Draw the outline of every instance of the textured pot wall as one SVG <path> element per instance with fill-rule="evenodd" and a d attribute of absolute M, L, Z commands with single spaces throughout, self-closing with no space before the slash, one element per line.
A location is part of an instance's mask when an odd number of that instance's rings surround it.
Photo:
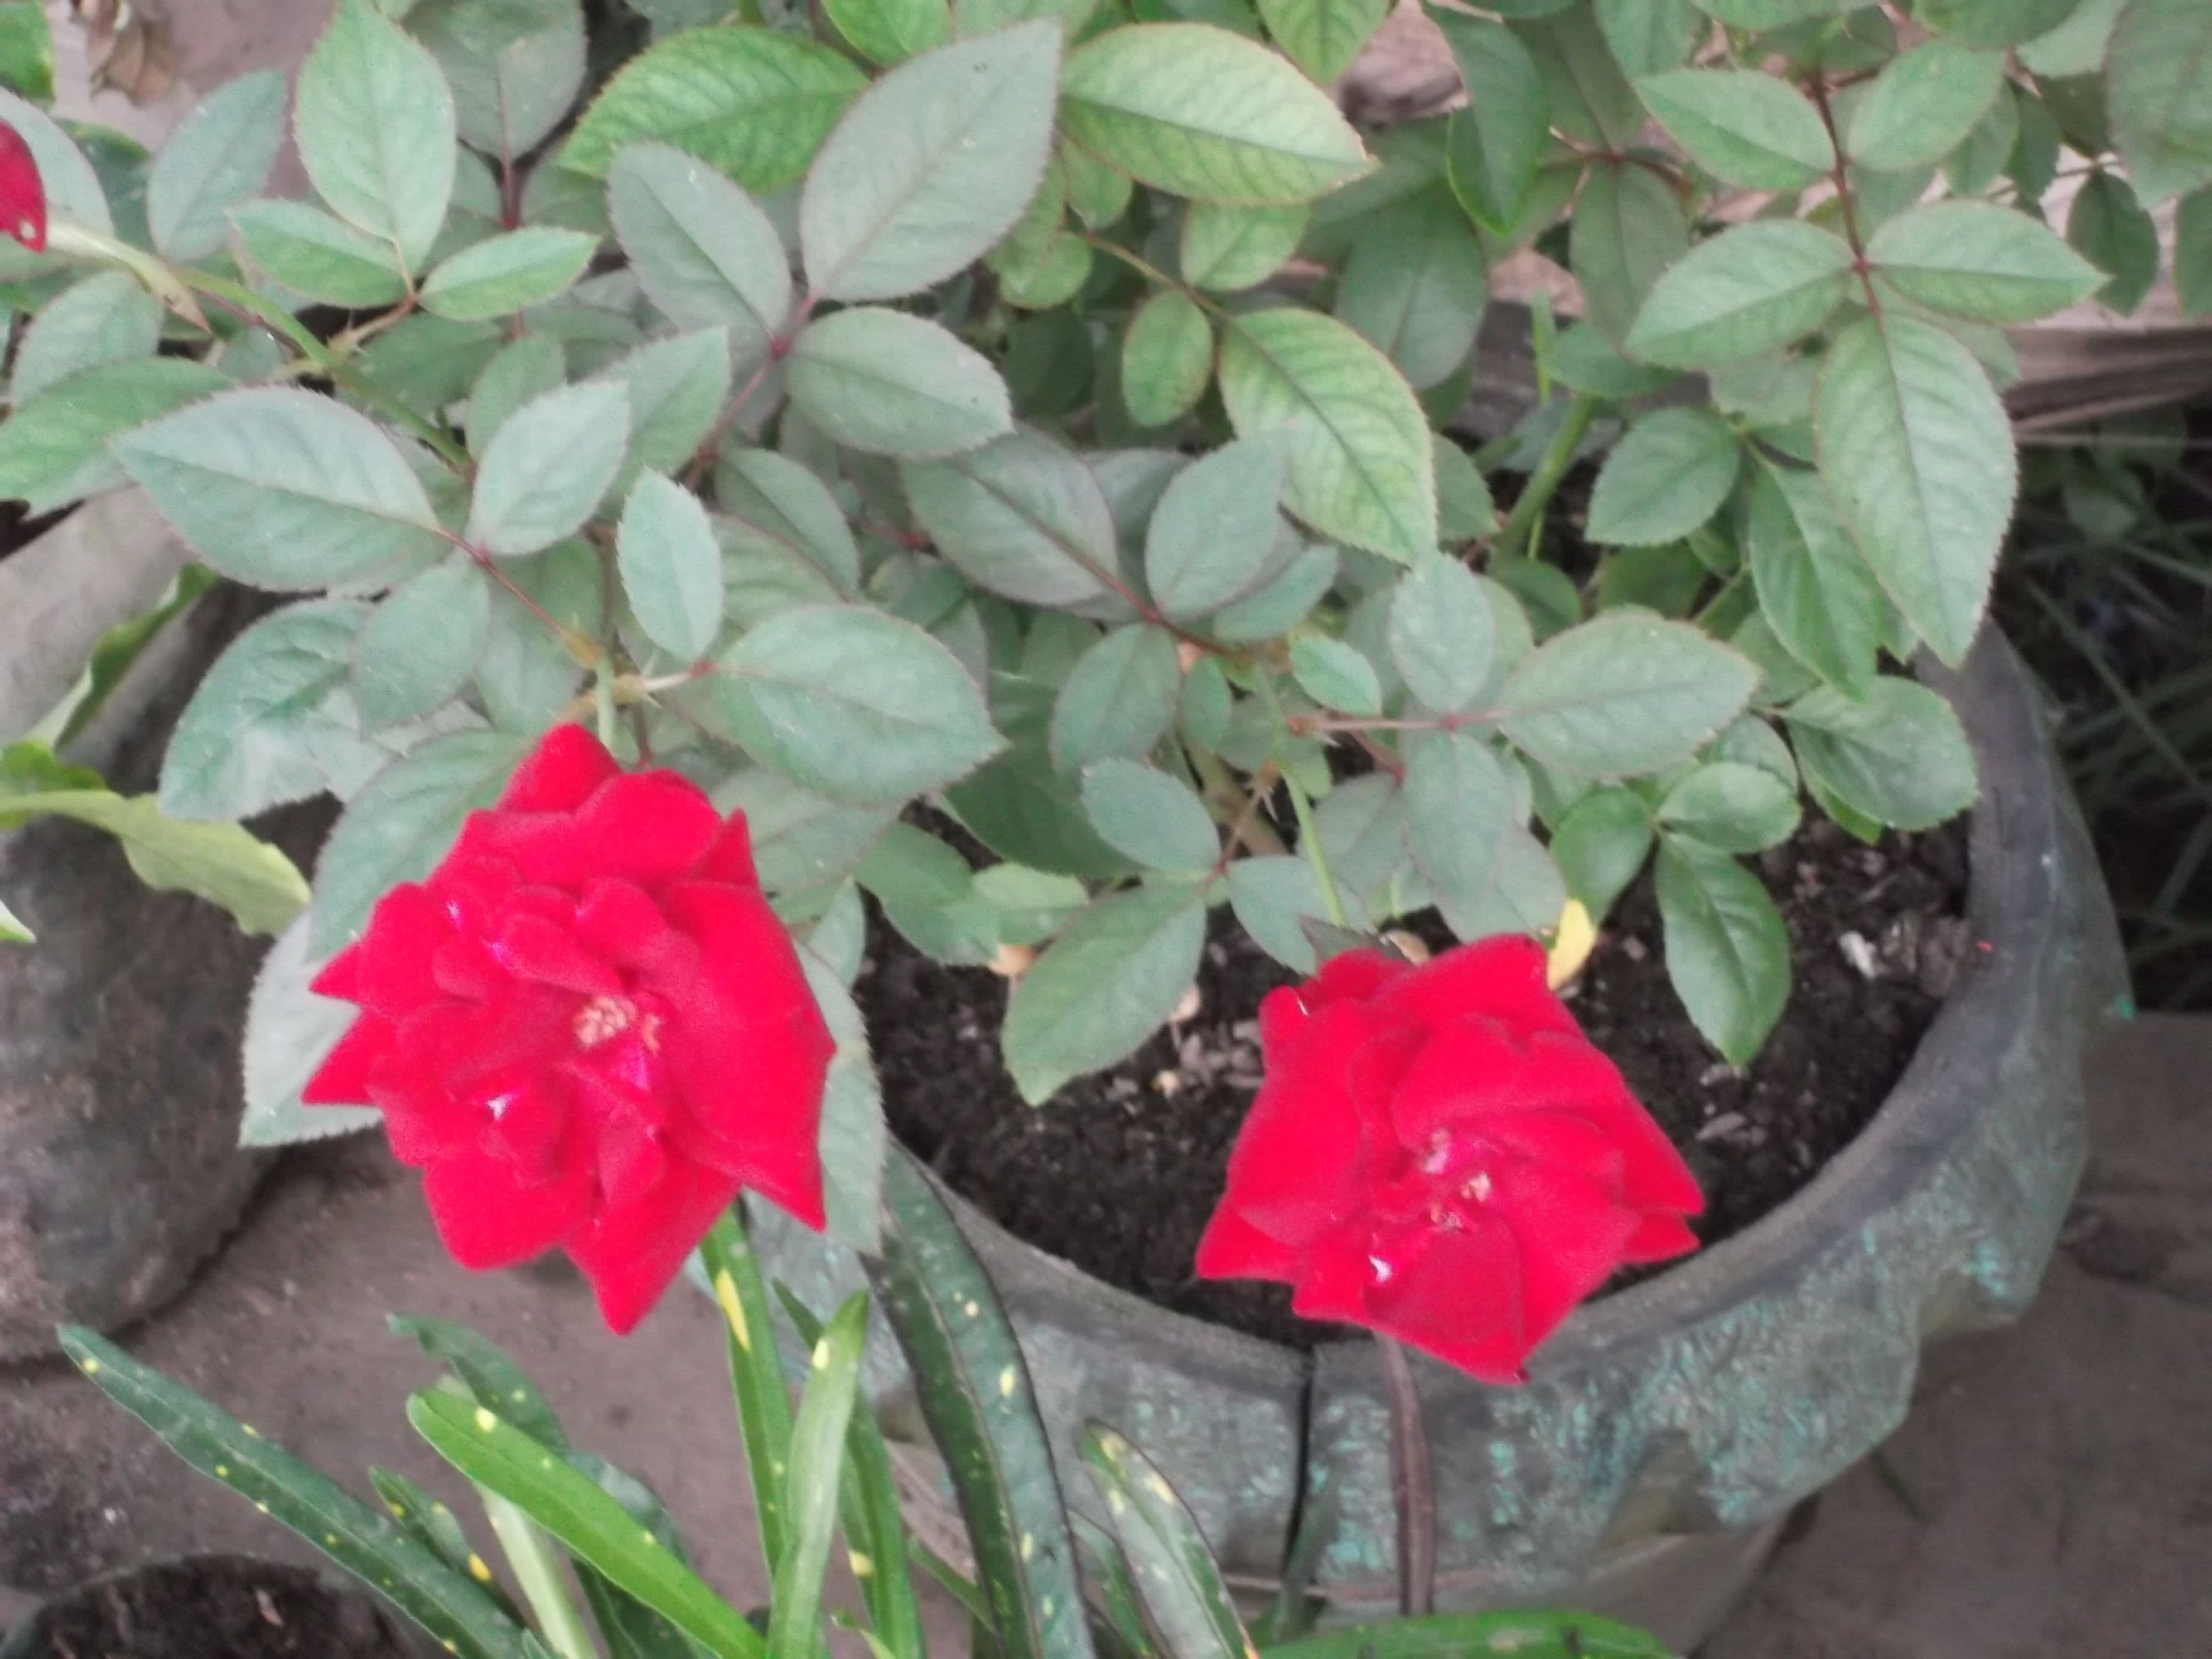
<path fill-rule="evenodd" d="M 1451 1609 L 1560 1601 L 1633 1617 L 1684 1649 L 1709 1634 L 1749 1580 L 1788 1509 L 1879 1443 L 1903 1418 L 1925 1340 L 2012 1317 L 2033 1297 L 2078 1176 L 2083 1152 L 2082 1048 L 2094 1029 L 2124 1007 L 2124 969 L 2094 856 L 2055 767 L 2029 685 L 2007 647 L 1987 637 L 1963 675 L 1935 679 L 1959 707 L 1975 743 L 1985 793 L 1972 826 L 1972 920 L 1991 950 L 1945 1008 L 1876 1121 L 1802 1194 L 1746 1232 L 1656 1279 L 1580 1310 L 1537 1357 L 1528 1388 L 1493 1389 L 1417 1358 L 1440 1489 L 1440 1604 Z M 1332 1596 L 1331 1620 L 1383 1610 L 1394 1593 L 1386 1421 L 1370 1344 L 1336 1344 L 1304 1357 L 1160 1311 L 1022 1244 L 963 1206 L 962 1222 L 1006 1294 L 1078 1508 L 1089 1501 L 1068 1449 L 1084 1419 L 1107 1419 L 1145 1446 L 1180 1487 L 1234 1577 L 1263 1583 L 1279 1568 L 1300 1509 L 1326 1529 L 1317 1587 Z M 770 1268 L 820 1304 L 860 1282 L 853 1260 L 789 1224 L 769 1224 L 762 1241 Z M 903 1374 L 889 1345 L 872 1347 L 871 1393 L 895 1431 L 914 1421 Z M 1303 1467 L 1303 1504 L 1292 1504 L 1290 1481 Z"/>
<path fill-rule="evenodd" d="M 52 1327 L 64 1319 L 110 1329 L 151 1310 L 176 1291 L 233 1223 L 267 1159 L 235 1146 L 241 1103 L 237 1053 L 246 1000 L 265 942 L 242 935 L 224 911 L 191 896 L 149 891 L 108 836 L 64 820 L 40 820 L 0 839 L 0 893 L 38 937 L 33 946 L 0 946 L 0 1361 L 54 1352 Z M 79 664 L 106 610 L 70 605 L 77 570 L 94 570 L 84 592 L 125 616 L 152 601 L 174 567 L 175 550 L 131 492 L 99 501 L 0 565 L 24 608 L 0 608 L 0 658 L 51 656 L 49 635 L 23 641 L 17 622 L 82 639 Z M 235 595 L 204 601 L 143 656 L 71 757 L 92 763 L 126 793 L 151 789 L 168 728 L 198 675 L 245 615 Z M 70 668 L 58 687 L 21 677 L 16 693 L 44 708 L 75 675 Z M 44 568 L 52 580 L 35 587 L 26 574 Z"/>

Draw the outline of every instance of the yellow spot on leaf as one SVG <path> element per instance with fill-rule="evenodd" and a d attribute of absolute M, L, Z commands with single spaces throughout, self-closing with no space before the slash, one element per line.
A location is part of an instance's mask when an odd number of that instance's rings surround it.
<path fill-rule="evenodd" d="M 1172 1501 L 1175 1494 L 1164 1479 L 1155 1473 L 1147 1477 L 1146 1483 L 1157 1497 L 1164 1501 Z"/>
<path fill-rule="evenodd" d="M 260 1431 L 250 1424 L 240 1424 L 244 1432 L 248 1437 L 261 1438 Z"/>
<path fill-rule="evenodd" d="M 82 1368 L 85 1374 L 91 1375 L 98 1373 L 100 1369 L 100 1363 L 95 1358 L 88 1358 L 82 1361 Z"/>
<path fill-rule="evenodd" d="M 1014 1393 L 1018 1383 L 1018 1375 L 1016 1366 L 1010 1364 L 1003 1369 L 999 1378 L 999 1388 L 1002 1397 L 1011 1398 Z"/>
<path fill-rule="evenodd" d="M 1561 914 L 1547 957 L 1547 983 L 1555 992 L 1571 982 L 1580 973 L 1596 942 L 1596 930 L 1589 912 L 1579 900 L 1570 898 Z"/>
<path fill-rule="evenodd" d="M 489 1583 L 493 1577 L 491 1571 L 480 1555 L 471 1551 L 468 1559 L 468 1568 L 472 1577 L 481 1583 Z"/>
<path fill-rule="evenodd" d="M 336 1547 L 340 1540 L 337 1534 L 326 1533 L 324 1537 L 326 1546 Z"/>
<path fill-rule="evenodd" d="M 1034 1534 L 1025 1533 L 1020 1537 L 1019 1548 L 1020 1558 L 1024 1561 L 1030 1559 L 1034 1553 L 1035 1542 Z"/>
<path fill-rule="evenodd" d="M 229 1476 L 230 1469 L 227 1464 L 218 1463 L 215 1466 L 215 1474 L 218 1479 L 226 1479 Z"/>
<path fill-rule="evenodd" d="M 825 1337 L 817 1342 L 811 1352 L 811 1365 L 817 1370 L 826 1369 L 830 1358 L 830 1348 Z"/>
<path fill-rule="evenodd" d="M 264 1515 L 270 1513 L 270 1507 L 267 1503 L 257 1500 L 254 1504 L 257 1510 Z"/>
<path fill-rule="evenodd" d="M 648 1529 L 641 1533 L 642 1540 L 648 1546 L 657 1546 L 659 1541 L 653 1532 Z"/>
<path fill-rule="evenodd" d="M 852 1551 L 848 1553 L 851 1571 L 856 1578 L 865 1579 L 872 1577 L 874 1571 L 874 1564 L 871 1557 L 859 1551 Z"/>
<path fill-rule="evenodd" d="M 716 1297 L 723 1310 L 733 1339 L 741 1351 L 749 1354 L 751 1351 L 748 1325 L 742 1303 L 733 1279 L 725 1268 L 716 1274 L 714 1284 Z"/>
<path fill-rule="evenodd" d="M 474 1413 L 475 1425 L 480 1431 L 489 1433 L 498 1426 L 498 1418 L 487 1408 L 479 1407 Z"/>

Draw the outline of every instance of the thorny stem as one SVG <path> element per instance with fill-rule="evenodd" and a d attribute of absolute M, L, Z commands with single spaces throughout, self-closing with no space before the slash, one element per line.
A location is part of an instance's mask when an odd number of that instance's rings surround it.
<path fill-rule="evenodd" d="M 694 485 L 714 464 L 727 432 L 776 366 L 788 356 L 819 301 L 819 296 L 810 291 L 803 295 L 785 326 L 772 336 L 763 357 L 715 420 L 686 466 L 686 482 Z"/>
<path fill-rule="evenodd" d="M 1587 394 L 1577 396 L 1494 544 L 1510 557 L 1529 547 L 1533 557 L 1532 539 L 1551 501 L 1573 463 L 1577 453 L 1600 408 L 1600 398 Z"/>
<path fill-rule="evenodd" d="M 1432 1462 L 1419 1394 L 1405 1350 L 1396 1340 L 1378 1331 L 1374 1334 L 1382 1370 L 1389 1416 L 1393 1497 L 1395 1513 L 1400 1610 L 1405 1616 L 1425 1616 L 1433 1613 L 1437 1552 L 1437 1522 Z"/>
<path fill-rule="evenodd" d="M 1854 270 L 1863 289 L 1869 308 L 1879 318 L 1882 307 L 1872 283 L 1871 266 L 1857 216 L 1857 205 L 1850 184 L 1844 146 L 1833 115 L 1828 85 L 1823 76 L 1814 76 L 1807 88 L 1820 116 L 1838 159 L 1830 176 L 1836 191 L 1843 234 L 1854 255 Z"/>

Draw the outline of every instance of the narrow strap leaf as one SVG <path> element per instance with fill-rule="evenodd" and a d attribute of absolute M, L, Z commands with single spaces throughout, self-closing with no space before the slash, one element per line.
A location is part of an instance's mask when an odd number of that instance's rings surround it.
<path fill-rule="evenodd" d="M 394 1334 L 414 1340 L 424 1353 L 451 1366 L 479 1403 L 496 1412 L 526 1434 L 556 1452 L 567 1450 L 568 1443 L 560 1422 L 542 1394 L 505 1352 L 477 1332 L 456 1323 L 433 1318 L 390 1316 L 386 1324 Z"/>
<path fill-rule="evenodd" d="M 1158 1469 L 1124 1436 L 1095 1422 L 1087 1427 L 1079 1449 L 1086 1470 L 1106 1506 L 1111 1528 L 1131 1566 L 1137 1593 L 1173 1659 L 1245 1659 L 1255 1651 L 1195 1519 Z"/>
<path fill-rule="evenodd" d="M 1093 1650 L 1076 1577 L 1073 1547 L 1047 1437 L 1019 1348 L 990 1282 L 927 1177 L 908 1154 L 894 1150 L 884 1171 L 884 1236 L 882 1256 L 866 1262 L 868 1274 L 913 1370 L 924 1417 L 945 1462 L 966 1522 L 998 1643 L 1006 1659 L 1091 1659 Z"/>
<path fill-rule="evenodd" d="M 1467 1654 L 1510 1653 L 1517 1659 L 1671 1659 L 1670 1650 L 1655 1638 L 1625 1625 L 1589 1614 L 1568 1612 L 1506 1612 L 1468 1614 L 1440 1614 L 1334 1630 L 1263 1650 L 1264 1659 L 1455 1659 Z"/>
<path fill-rule="evenodd" d="M 734 1206 L 715 1223 L 701 1248 L 710 1285 L 726 1319 L 730 1373 L 751 1480 L 763 1555 L 771 1576 L 782 1560 L 787 1533 L 785 1489 L 793 1429 L 790 1400 L 776 1346 L 767 1288 L 746 1232 L 741 1208 Z"/>
<path fill-rule="evenodd" d="M 237 1492 L 304 1538 L 384 1596 L 462 1659 L 521 1659 L 523 1632 L 477 1586 L 454 1571 L 389 1516 L 380 1513 L 319 1471 L 294 1457 L 208 1401 L 83 1328 L 64 1326 L 58 1334 L 64 1350 L 89 1381 L 152 1429 L 185 1462 Z"/>
<path fill-rule="evenodd" d="M 845 1448 L 857 1389 L 859 1362 L 866 1336 L 867 1299 L 864 1292 L 848 1299 L 811 1347 L 809 1380 L 794 1423 L 787 1485 L 789 1533 L 785 1554 L 775 1572 L 769 1643 L 769 1659 L 811 1659 L 823 1646 L 820 1626 L 821 1601 L 829 1553 L 836 1523 Z"/>
<path fill-rule="evenodd" d="M 766 1646 L 758 1632 L 697 1577 L 662 1542 L 596 1484 L 489 1408 L 438 1389 L 414 1395 L 408 1406 L 409 1419 L 427 1441 L 471 1480 L 511 1500 L 583 1561 L 698 1642 L 719 1659 L 766 1659 Z"/>

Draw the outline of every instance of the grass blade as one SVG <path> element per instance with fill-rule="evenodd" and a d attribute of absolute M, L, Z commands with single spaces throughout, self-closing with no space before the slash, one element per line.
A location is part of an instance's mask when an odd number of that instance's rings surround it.
<path fill-rule="evenodd" d="M 1172 1659 L 1244 1659 L 1255 1651 L 1206 1543 L 1186 1506 L 1155 1467 L 1127 1439 L 1111 1428 L 1095 1423 L 1087 1427 L 1079 1449 L 1085 1466 L 1107 1508 L 1111 1528 L 1131 1568 L 1138 1595 Z"/>
<path fill-rule="evenodd" d="M 785 1552 L 775 1572 L 769 1638 L 769 1659 L 811 1659 L 824 1645 L 820 1624 L 822 1597 L 829 1554 L 836 1523 L 847 1438 L 857 1389 L 859 1362 L 866 1338 L 867 1297 L 857 1292 L 844 1303 L 811 1348 L 811 1374 L 794 1423 L 787 1486 L 788 1533 Z"/>
<path fill-rule="evenodd" d="M 746 1450 L 763 1559 L 771 1577 L 778 1571 L 787 1543 L 787 1481 L 793 1426 L 789 1392 L 779 1357 L 766 1285 L 745 1231 L 741 1206 L 735 1206 L 714 1224 L 701 1248 L 710 1284 L 725 1316 L 731 1379 Z"/>

